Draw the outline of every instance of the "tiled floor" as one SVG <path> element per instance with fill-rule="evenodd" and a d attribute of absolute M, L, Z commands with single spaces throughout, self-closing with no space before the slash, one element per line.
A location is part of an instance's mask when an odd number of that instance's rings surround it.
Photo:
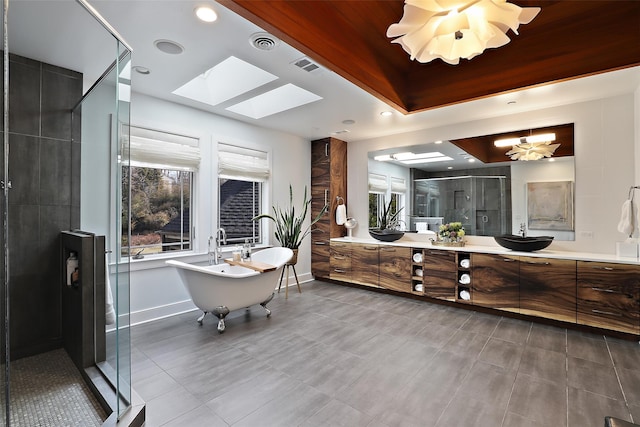
<path fill-rule="evenodd" d="M 602 427 L 605 414 L 640 422 L 640 344 L 536 324 L 316 281 L 303 285 L 303 293 L 291 292 L 287 301 L 281 292 L 269 305 L 274 314 L 268 319 L 260 306 L 230 314 L 225 334 L 217 334 L 215 317 L 209 315 L 201 328 L 195 321 L 198 314 L 193 312 L 132 328 L 133 387 L 147 402 L 147 427 L 172 426 L 347 426 L 390 427 L 409 426 Z"/>

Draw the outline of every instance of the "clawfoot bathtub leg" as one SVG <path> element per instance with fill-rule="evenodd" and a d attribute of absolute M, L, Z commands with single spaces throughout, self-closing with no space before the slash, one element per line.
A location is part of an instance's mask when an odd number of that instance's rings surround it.
<path fill-rule="evenodd" d="M 203 313 L 197 320 L 198 324 L 202 326 L 203 324 L 203 320 L 207 313 L 206 311 L 203 311 Z"/>
<path fill-rule="evenodd" d="M 223 333 L 226 327 L 225 324 L 224 319 L 229 313 L 229 309 L 225 306 L 219 306 L 214 309 L 213 314 L 215 314 L 219 319 L 218 326 L 217 328 L 219 333 Z"/>
<path fill-rule="evenodd" d="M 266 300 L 259 304 L 264 308 L 264 309 L 268 318 L 271 314 L 271 311 L 265 306 L 274 298 L 275 292 L 274 292 Z"/>

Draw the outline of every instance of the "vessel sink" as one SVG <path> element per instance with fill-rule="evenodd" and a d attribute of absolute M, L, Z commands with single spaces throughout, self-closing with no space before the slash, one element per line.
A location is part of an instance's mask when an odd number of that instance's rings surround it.
<path fill-rule="evenodd" d="M 494 236 L 495 241 L 502 247 L 516 251 L 530 252 L 544 249 L 550 245 L 553 240 L 554 236 L 536 236 L 524 237 L 516 235 L 502 235 L 500 236 Z"/>

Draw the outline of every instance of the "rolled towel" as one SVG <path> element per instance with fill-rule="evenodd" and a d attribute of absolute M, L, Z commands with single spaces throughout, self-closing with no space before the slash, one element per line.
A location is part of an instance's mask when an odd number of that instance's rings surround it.
<path fill-rule="evenodd" d="M 346 214 L 346 206 L 345 204 L 341 204 L 337 206 L 336 211 L 336 223 L 339 225 L 344 225 L 345 222 L 347 217 Z"/>
<path fill-rule="evenodd" d="M 632 200 L 628 199 L 623 203 L 621 211 L 621 217 L 617 227 L 618 231 L 627 235 L 630 236 L 632 235 L 635 227 L 634 224 L 634 209 Z"/>

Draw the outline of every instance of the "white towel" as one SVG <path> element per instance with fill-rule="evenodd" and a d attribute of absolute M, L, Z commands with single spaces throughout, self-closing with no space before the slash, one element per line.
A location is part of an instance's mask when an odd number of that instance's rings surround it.
<path fill-rule="evenodd" d="M 114 324 L 116 320 L 112 294 L 109 275 L 110 277 L 109 269 L 108 256 L 106 256 L 105 268 L 106 272 L 105 289 L 105 321 L 106 325 L 110 325 Z"/>
<path fill-rule="evenodd" d="M 628 199 L 623 203 L 621 213 L 621 217 L 617 227 L 618 231 L 626 235 L 631 236 L 633 233 L 635 228 L 634 221 L 635 221 L 634 214 L 634 208 L 632 200 Z"/>
<path fill-rule="evenodd" d="M 347 217 L 346 212 L 346 206 L 345 204 L 341 204 L 337 206 L 336 211 L 336 223 L 339 225 L 344 225 L 345 222 Z"/>

